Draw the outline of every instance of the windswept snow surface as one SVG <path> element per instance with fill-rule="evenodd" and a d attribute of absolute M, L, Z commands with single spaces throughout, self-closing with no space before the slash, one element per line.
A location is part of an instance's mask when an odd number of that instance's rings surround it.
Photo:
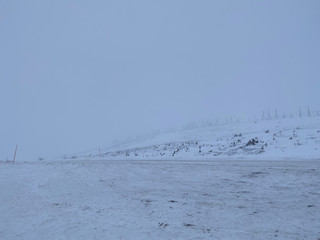
<path fill-rule="evenodd" d="M 97 239 L 226 239 L 301 239 L 320 240 L 320 117 L 300 119 L 290 119 L 207 127 L 162 134 L 142 140 L 124 144 L 102 151 L 100 156 L 97 152 L 92 152 L 67 156 L 62 160 L 30 162 L 20 161 L 16 164 L 0 162 L 0 239 L 13 240 L 27 240 L 44 239 L 48 240 Z"/>
<path fill-rule="evenodd" d="M 320 117 L 314 117 L 310 118 L 280 119 L 276 120 L 212 126 L 178 131 L 170 133 L 159 134 L 155 136 L 143 139 L 121 144 L 105 150 L 99 155 L 98 151 L 82 154 L 77 154 L 66 156 L 66 158 L 89 159 L 155 159 L 153 160 L 165 159 L 169 160 L 178 159 L 184 160 L 188 159 L 192 160 L 239 159 L 283 160 L 320 159 Z"/>
<path fill-rule="evenodd" d="M 320 233 L 320 162 L 316 160 L 305 160 L 299 161 L 253 161 L 211 161 L 197 160 L 193 161 L 169 160 L 154 161 L 150 160 L 96 160 L 20 163 L 14 164 L 0 163 L 0 239 L 13 240 L 27 240 L 44 239 L 48 240 L 97 239 L 223 239 L 302 239 L 319 240 Z"/>

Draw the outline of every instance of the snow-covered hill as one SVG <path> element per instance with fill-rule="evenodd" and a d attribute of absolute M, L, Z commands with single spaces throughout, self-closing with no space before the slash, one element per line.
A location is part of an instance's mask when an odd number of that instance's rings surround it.
<path fill-rule="evenodd" d="M 107 149 L 99 154 L 97 151 L 84 154 L 75 154 L 66 158 L 83 159 L 153 159 L 157 160 L 166 159 L 200 159 L 204 160 L 215 159 L 260 159 L 264 160 L 299 159 L 320 159 L 320 117 L 313 117 L 311 118 L 281 119 L 265 121 L 240 123 L 225 125 L 217 125 L 209 127 L 205 127 L 159 134 L 155 136 L 117 145 Z"/>
<path fill-rule="evenodd" d="M 319 225 L 320 205 L 320 118 L 304 118 L 200 128 L 162 134 L 120 145 L 101 152 L 101 156 L 97 153 L 78 154 L 62 161 L 48 161 L 5 163 L 0 161 L 0 184 L 3 192 L 0 196 L 0 239 L 13 240 L 45 239 L 49 240 L 74 239 L 82 240 L 93 239 L 258 239 L 320 239 Z M 224 159 L 235 159 L 232 161 L 220 161 Z"/>

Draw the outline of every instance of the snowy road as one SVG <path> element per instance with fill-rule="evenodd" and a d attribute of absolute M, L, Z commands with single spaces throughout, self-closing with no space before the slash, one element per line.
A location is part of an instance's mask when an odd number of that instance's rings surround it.
<path fill-rule="evenodd" d="M 174 161 L 116 161 L 83 161 L 24 163 L 13 165 L 0 163 L 0 239 L 48 239 L 218 239 L 320 239 L 320 161 Z"/>

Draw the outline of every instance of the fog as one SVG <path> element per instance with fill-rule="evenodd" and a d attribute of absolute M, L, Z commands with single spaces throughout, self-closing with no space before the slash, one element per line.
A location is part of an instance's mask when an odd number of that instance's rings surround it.
<path fill-rule="evenodd" d="M 320 110 L 320 0 L 247 1 L 175 0 L 150 1 L 146 0 L 84 1 L 59 0 L 55 1 L 33 0 L 28 1 L 0 0 L 0 103 L 1 109 L 0 132 L 0 160 L 12 159 L 15 146 L 19 144 L 18 157 L 20 161 L 41 157 L 47 158 L 60 154 L 78 152 L 108 146 L 114 141 L 160 129 L 181 126 L 189 122 L 228 117 L 247 119 L 261 115 L 263 111 L 278 109 L 279 113 L 297 113 L 299 106 L 316 111 Z"/>

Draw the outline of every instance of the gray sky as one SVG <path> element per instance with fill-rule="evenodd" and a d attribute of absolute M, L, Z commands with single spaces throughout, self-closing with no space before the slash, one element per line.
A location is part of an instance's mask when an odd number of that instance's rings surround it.
<path fill-rule="evenodd" d="M 320 0 L 280 0 L 256 1 L 170 0 L 153 1 L 147 0 L 124 1 L 38 0 L 0 0 L 0 104 L 1 108 L 0 141 L 0 159 L 12 157 L 15 144 L 20 144 L 19 160 L 27 160 L 34 157 L 76 152 L 102 146 L 108 146 L 111 141 L 146 132 L 210 118 L 230 116 L 260 115 L 263 109 L 273 110 L 276 106 L 280 112 L 296 111 L 299 105 L 320 110 Z"/>

